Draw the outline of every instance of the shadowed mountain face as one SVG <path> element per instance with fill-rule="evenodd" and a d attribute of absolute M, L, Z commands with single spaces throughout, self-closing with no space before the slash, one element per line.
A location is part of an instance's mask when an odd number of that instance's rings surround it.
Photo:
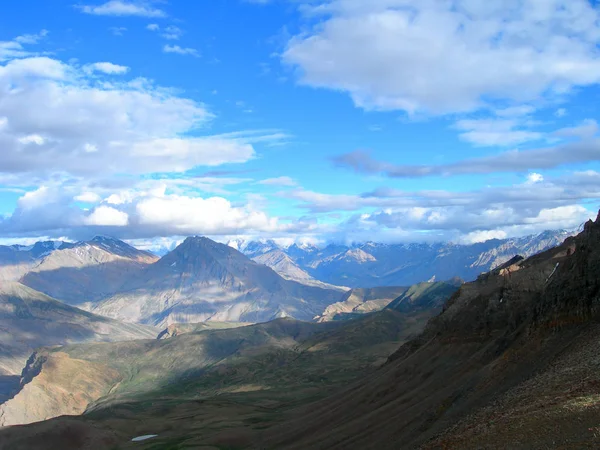
<path fill-rule="evenodd" d="M 156 261 L 157 257 L 149 253 L 138 250 L 119 240 L 103 237 L 97 237 L 88 242 L 81 242 L 60 247 L 52 251 L 26 273 L 21 280 L 23 284 L 74 306 L 89 307 L 89 303 L 116 293 L 126 281 L 137 276 L 148 265 Z"/>
<path fill-rule="evenodd" d="M 42 241 L 30 246 L 15 245 L 11 246 L 0 246 L 0 282 L 5 281 L 17 281 L 37 264 L 38 264 L 43 257 L 49 254 L 56 249 L 69 247 L 71 244 L 58 241 Z"/>
<path fill-rule="evenodd" d="M 230 329 L 196 331 L 165 339 L 104 344 L 69 345 L 60 348 L 39 350 L 29 361 L 23 373 L 24 384 L 17 395 L 0 407 L 0 423 L 4 425 L 30 422 L 63 414 L 80 414 L 87 410 L 86 416 L 115 419 L 115 413 L 133 403 L 142 409 L 149 398 L 154 403 L 176 400 L 179 404 L 228 394 L 264 392 L 278 403 L 288 401 L 291 392 L 299 399 L 322 395 L 324 387 L 331 387 L 372 371 L 405 339 L 422 329 L 428 315 L 403 316 L 390 310 L 344 324 L 335 323 L 321 324 L 300 322 L 290 319 L 278 319 L 272 322 Z"/>
<path fill-rule="evenodd" d="M 260 444 L 266 448 L 393 448 L 398 445 L 407 448 L 555 448 L 598 448 L 600 439 L 595 431 L 599 412 L 600 361 L 595 350 L 600 338 L 600 221 L 587 223 L 580 236 L 567 239 L 561 246 L 525 260 L 517 258 L 470 283 L 464 284 L 445 306 L 442 313 L 430 321 L 420 336 L 402 346 L 374 376 L 350 386 L 346 391 L 293 413 L 285 423 L 266 432 Z"/>
<path fill-rule="evenodd" d="M 270 268 L 252 261 L 235 249 L 208 239 L 196 237 L 187 239 L 177 248 L 150 266 L 140 275 L 124 285 L 118 294 L 101 302 L 94 307 L 93 312 L 126 321 L 165 326 L 177 322 L 197 322 L 209 320 L 219 321 L 262 322 L 279 317 L 292 317 L 303 320 L 311 320 L 322 312 L 325 307 L 339 299 L 340 291 L 309 286 L 283 278 Z"/>
<path fill-rule="evenodd" d="M 560 244 L 566 238 L 574 233 L 558 230 L 520 238 L 496 239 L 470 245 L 442 244 L 384 244 L 370 242 L 351 246 L 331 245 L 321 249 L 311 245 L 280 247 L 273 241 L 261 242 L 230 242 L 254 260 L 261 261 L 277 270 L 283 257 L 275 258 L 268 255 L 275 255 L 281 252 L 287 255 L 291 261 L 286 263 L 282 270 L 288 271 L 290 278 L 309 276 L 320 281 L 334 285 L 362 288 L 389 286 L 407 286 L 426 281 L 440 281 L 457 277 L 469 281 L 474 280 L 480 273 L 489 271 L 500 265 L 517 254 L 527 257 Z"/>
<path fill-rule="evenodd" d="M 131 324 L 123 324 L 107 318 L 97 316 L 62 303 L 17 282 L 3 282 L 0 286 L 0 376 L 18 378 L 28 358 L 36 348 L 43 346 L 92 341 L 113 341 L 154 337 L 156 331 L 149 327 Z M 0 397 L 8 393 L 5 388 L 4 393 L 0 387 Z"/>

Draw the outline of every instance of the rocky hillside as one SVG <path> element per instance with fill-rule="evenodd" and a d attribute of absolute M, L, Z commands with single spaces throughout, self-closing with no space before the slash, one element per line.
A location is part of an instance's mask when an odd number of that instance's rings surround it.
<path fill-rule="evenodd" d="M 390 448 L 400 441 L 405 448 L 519 448 L 598 448 L 600 437 L 595 431 L 599 412 L 600 361 L 594 349 L 600 337 L 600 218 L 594 223 L 590 221 L 580 235 L 569 238 L 559 247 L 526 259 L 518 257 L 462 286 L 446 304 L 442 313 L 430 321 L 422 334 L 404 345 L 390 357 L 387 364 L 376 374 L 319 403 L 295 411 L 284 424 L 266 431 L 260 444 L 268 448 Z"/>
<path fill-rule="evenodd" d="M 187 238 L 181 245 L 124 285 L 119 293 L 97 304 L 92 311 L 97 313 L 130 322 L 136 322 L 164 326 L 178 322 L 224 321 L 243 322 L 262 322 L 281 317 L 292 317 L 303 320 L 311 320 L 332 303 L 338 300 L 341 294 L 338 290 L 309 286 L 283 278 L 270 268 L 255 262 L 229 246 L 201 237 Z"/>
<path fill-rule="evenodd" d="M 91 303 L 116 293 L 126 281 L 138 276 L 146 266 L 156 261 L 157 257 L 149 253 L 139 250 L 119 240 L 100 236 L 89 241 L 77 243 L 51 251 L 36 265 L 29 270 L 21 279 L 22 283 L 32 288 L 72 305 L 89 308 Z"/>

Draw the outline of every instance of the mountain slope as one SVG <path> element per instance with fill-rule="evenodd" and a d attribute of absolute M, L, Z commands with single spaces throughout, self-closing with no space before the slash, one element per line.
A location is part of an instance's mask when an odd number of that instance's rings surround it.
<path fill-rule="evenodd" d="M 14 245 L 12 246 L 0 246 L 0 281 L 17 281 L 37 264 L 46 255 L 59 248 L 67 248 L 70 244 L 58 241 L 46 241 L 42 242 L 38 242 L 31 246 Z"/>
<path fill-rule="evenodd" d="M 381 310 L 396 298 L 409 289 L 408 287 L 381 287 L 377 288 L 370 288 L 364 289 L 358 288 L 352 289 L 345 293 L 339 301 L 328 306 L 319 318 L 318 322 L 325 322 L 335 320 L 343 320 L 343 318 L 355 317 L 357 315 Z"/>
<path fill-rule="evenodd" d="M 347 288 L 328 284 L 317 280 L 312 277 L 305 271 L 300 268 L 286 253 L 279 249 L 275 249 L 251 258 L 256 262 L 267 266 L 271 268 L 285 279 L 292 280 L 308 286 L 313 286 L 328 289 L 338 290 L 342 292 L 347 290 Z"/>
<path fill-rule="evenodd" d="M 196 237 L 187 239 L 173 251 L 150 266 L 138 277 L 124 285 L 120 293 L 99 303 L 92 310 L 97 313 L 127 321 L 165 326 L 177 322 L 199 322 L 208 320 L 238 322 L 263 322 L 279 317 L 292 317 L 303 320 L 311 320 L 341 296 L 339 291 L 308 286 L 283 278 L 270 268 L 252 261 L 232 247 L 204 238 Z"/>
<path fill-rule="evenodd" d="M 97 316 L 62 303 L 17 282 L 3 282 L 0 286 L 0 375 L 19 375 L 32 351 L 40 346 L 59 345 L 69 343 L 93 341 L 113 341 L 154 337 L 157 333 L 153 328 L 130 324 L 123 324 L 107 318 Z"/>
<path fill-rule="evenodd" d="M 206 330 L 187 333 L 164 340 L 126 342 L 107 344 L 70 345 L 57 349 L 41 349 L 29 362 L 23 374 L 27 381 L 17 395 L 0 407 L 0 425 L 26 423 L 62 414 L 80 414 L 84 412 L 93 420 L 110 418 L 113 423 L 122 404 L 127 411 L 132 403 L 143 409 L 145 398 L 152 397 L 152 404 L 163 404 L 163 412 L 170 401 L 194 404 L 203 403 L 205 399 L 231 393 L 258 393 L 262 391 L 274 402 L 283 404 L 290 399 L 290 393 L 297 399 L 309 398 L 325 386 L 331 386 L 372 371 L 408 336 L 422 329 L 426 316 L 411 317 L 388 311 L 345 324 L 320 324 L 300 322 L 290 319 L 278 319 L 272 322 L 224 330 Z M 184 426 L 194 426 L 194 421 L 185 423 L 178 419 L 177 433 Z M 119 417 L 125 430 L 127 415 Z M 161 421 L 167 420 L 163 413 Z M 72 396 L 63 396 L 68 391 Z"/>
<path fill-rule="evenodd" d="M 154 262 L 159 258 L 149 253 L 138 250 L 119 240 L 100 236 L 86 242 L 80 242 L 51 252 L 21 278 L 21 282 L 30 287 L 74 306 L 89 307 L 89 302 L 94 302 L 113 294 L 129 279 L 135 277 L 149 264 Z"/>
<path fill-rule="evenodd" d="M 441 308 L 452 295 L 457 291 L 461 284 L 459 280 L 452 282 L 429 282 L 419 283 L 408 288 L 385 307 L 399 312 L 409 312 L 420 310 L 436 309 Z"/>
<path fill-rule="evenodd" d="M 596 429 L 599 406 L 597 400 L 600 378 L 597 357 L 591 357 L 592 344 L 600 338 L 600 217 L 595 223 L 589 222 L 579 237 L 567 239 L 561 246 L 524 260 L 517 258 L 461 287 L 446 304 L 442 313 L 430 321 L 421 335 L 404 345 L 389 358 L 389 363 L 368 379 L 353 384 L 344 392 L 292 413 L 281 427 L 275 427 L 265 433 L 261 445 L 267 448 L 393 448 L 401 443 L 404 448 L 509 448 L 554 448 L 563 445 L 573 448 L 598 448 L 600 440 L 591 430 Z"/>

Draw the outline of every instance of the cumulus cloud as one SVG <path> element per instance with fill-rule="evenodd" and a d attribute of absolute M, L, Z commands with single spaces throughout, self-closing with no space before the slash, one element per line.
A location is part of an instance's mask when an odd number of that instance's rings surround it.
<path fill-rule="evenodd" d="M 12 215 L 0 220 L 0 236 L 36 234 L 80 236 L 89 233 L 101 232 L 131 239 L 152 238 L 158 236 L 191 235 L 223 235 L 242 234 L 246 232 L 261 233 L 276 233 L 298 230 L 298 225 L 289 225 L 257 208 L 255 203 L 233 204 L 227 199 L 217 196 L 200 197 L 197 193 L 178 191 L 162 180 L 141 182 L 132 189 L 102 197 L 95 192 L 85 191 L 77 195 L 72 194 L 79 186 L 59 183 L 53 186 L 44 186 L 26 193 L 19 199 L 17 208 Z M 92 210 L 80 207 L 75 202 L 98 203 Z"/>
<path fill-rule="evenodd" d="M 128 214 L 111 207 L 102 205 L 93 210 L 93 212 L 88 216 L 84 218 L 83 223 L 84 225 L 101 226 L 117 226 L 122 227 L 128 225 L 129 219 Z"/>
<path fill-rule="evenodd" d="M 121 0 L 110 0 L 110 1 L 97 5 L 77 5 L 76 7 L 84 13 L 89 14 L 105 16 L 129 16 L 152 17 L 161 18 L 166 16 L 165 12 L 152 6 L 149 1 L 137 1 L 137 2 Z"/>
<path fill-rule="evenodd" d="M 164 45 L 163 50 L 164 53 L 173 53 L 183 55 L 188 55 L 196 57 L 200 56 L 198 51 L 196 49 L 192 48 L 184 48 L 178 45 L 170 45 L 166 44 L 168 45 Z"/>
<path fill-rule="evenodd" d="M 438 1 L 382 0 L 367 2 L 352 0 L 324 0 L 303 6 L 313 26 L 290 39 L 281 55 L 283 62 L 296 69 L 302 84 L 347 92 L 358 107 L 379 110 L 403 110 L 410 114 L 421 113 L 439 114 L 471 111 L 489 107 L 495 101 L 523 103 L 561 95 L 576 87 L 591 85 L 600 81 L 600 57 L 597 51 L 600 35 L 597 25 L 600 15 L 598 8 L 587 0 L 500 3 L 478 0 Z"/>
<path fill-rule="evenodd" d="M 99 81 L 86 76 L 90 70 L 123 74 L 127 68 L 108 62 L 97 63 L 83 68 L 43 56 L 28 56 L 0 63 L 0 144 L 3 153 L 0 159 L 0 173 L 50 173 L 58 171 L 74 174 L 149 173 L 153 172 L 184 171 L 200 165 L 215 166 L 226 163 L 242 163 L 254 157 L 253 142 L 272 142 L 279 137 L 272 132 L 266 133 L 255 130 L 219 136 L 203 136 L 198 132 L 215 117 L 205 105 L 177 95 L 173 91 L 156 85 L 149 80 L 139 78 L 112 82 Z"/>

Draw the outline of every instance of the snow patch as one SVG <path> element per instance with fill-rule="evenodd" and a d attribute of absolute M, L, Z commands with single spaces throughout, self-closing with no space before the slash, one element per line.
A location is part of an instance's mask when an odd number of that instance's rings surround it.
<path fill-rule="evenodd" d="M 149 435 L 144 435 L 132 438 L 131 441 L 134 442 L 138 442 L 153 438 L 159 436 L 156 434 L 151 434 Z"/>

